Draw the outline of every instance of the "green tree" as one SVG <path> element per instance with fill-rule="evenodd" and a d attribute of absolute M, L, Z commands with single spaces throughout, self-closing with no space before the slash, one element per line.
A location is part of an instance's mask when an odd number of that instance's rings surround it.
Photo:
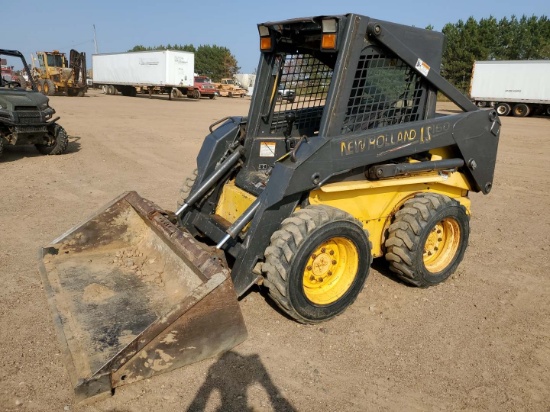
<path fill-rule="evenodd" d="M 476 21 L 472 16 L 465 22 L 460 20 L 456 23 L 447 23 L 442 30 L 446 37 L 446 46 L 443 56 L 443 69 L 442 73 L 450 82 L 463 91 L 467 91 L 469 86 L 473 64 L 475 60 L 516 60 L 539 59 L 550 59 L 550 21 L 546 16 L 538 17 L 534 16 L 528 17 L 523 15 L 519 20 L 516 16 L 504 17 L 498 22 L 493 16 Z"/>

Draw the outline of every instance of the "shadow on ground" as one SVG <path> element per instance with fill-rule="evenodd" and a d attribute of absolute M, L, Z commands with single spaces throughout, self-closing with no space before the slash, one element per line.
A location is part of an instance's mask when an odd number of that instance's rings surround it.
<path fill-rule="evenodd" d="M 206 378 L 186 412 L 204 411 L 211 396 L 214 392 L 218 392 L 222 403 L 216 411 L 235 411 L 244 412 L 253 410 L 248 404 L 247 389 L 253 385 L 261 385 L 268 395 L 272 410 L 278 412 L 291 412 L 297 410 L 282 395 L 271 379 L 268 372 L 257 354 L 243 356 L 231 350 L 222 356 L 209 370 Z"/>
<path fill-rule="evenodd" d="M 17 161 L 23 158 L 41 157 L 46 155 L 39 153 L 37 149 L 32 145 L 28 145 L 14 146 L 5 144 L 3 150 L 2 156 L 0 158 L 0 163 L 5 163 L 10 162 Z M 81 150 L 81 144 L 79 143 L 80 137 L 76 136 L 69 136 L 69 141 L 68 145 L 67 150 L 62 156 L 66 154 L 75 153 Z"/>

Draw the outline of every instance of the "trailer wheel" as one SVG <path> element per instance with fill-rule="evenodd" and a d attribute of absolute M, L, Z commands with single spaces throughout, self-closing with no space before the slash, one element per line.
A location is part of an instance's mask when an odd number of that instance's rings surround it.
<path fill-rule="evenodd" d="M 550 116 L 550 106 L 547 106 L 546 109 L 545 113 Z"/>
<path fill-rule="evenodd" d="M 43 88 L 43 93 L 48 96 L 51 96 L 55 94 L 55 85 L 52 80 L 48 79 L 44 81 Z"/>
<path fill-rule="evenodd" d="M 177 99 L 179 97 L 178 92 L 179 91 L 175 88 L 173 88 L 170 93 L 171 93 L 171 98 L 173 99 Z"/>
<path fill-rule="evenodd" d="M 419 287 L 427 287 L 435 285 L 444 281 L 454 272 L 462 259 L 467 246 L 469 235 L 469 219 L 464 207 L 458 202 L 446 196 L 430 193 L 422 193 L 405 202 L 403 206 L 395 215 L 393 223 L 389 226 L 389 234 L 385 244 L 387 251 L 385 255 L 386 259 L 390 264 L 390 269 L 406 282 Z"/>
<path fill-rule="evenodd" d="M 529 105 L 522 103 L 518 104 L 516 104 L 513 108 L 513 115 L 517 117 L 524 117 L 528 116 L 530 112 L 530 108 Z"/>
<path fill-rule="evenodd" d="M 340 314 L 353 303 L 362 289 L 367 278 L 372 260 L 371 247 L 367 233 L 359 222 L 346 212 L 324 205 L 312 205 L 299 210 L 282 222 L 280 229 L 273 233 L 270 245 L 265 252 L 266 260 L 262 267 L 265 274 L 264 284 L 268 289 L 269 295 L 283 311 L 298 322 L 312 324 L 322 322 Z"/>
<path fill-rule="evenodd" d="M 179 210 L 183 205 L 188 196 L 196 180 L 197 176 L 197 169 L 194 169 L 191 176 L 186 177 L 184 183 L 180 189 L 177 203 L 176 208 L 176 210 Z"/>
<path fill-rule="evenodd" d="M 499 116 L 507 116 L 510 114 L 511 110 L 511 106 L 507 103 L 498 103 L 495 108 Z"/>
<path fill-rule="evenodd" d="M 35 146 L 40 153 L 46 155 L 58 155 L 66 152 L 68 145 L 68 137 L 64 129 L 59 125 L 55 124 L 52 130 L 49 131 L 50 137 L 54 138 L 52 139 L 50 144 L 36 144 Z"/>

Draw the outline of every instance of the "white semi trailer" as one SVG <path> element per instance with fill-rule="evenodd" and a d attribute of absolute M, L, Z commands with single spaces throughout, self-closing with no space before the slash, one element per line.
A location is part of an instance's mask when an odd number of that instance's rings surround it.
<path fill-rule="evenodd" d="M 493 106 L 501 117 L 511 114 L 519 117 L 523 117 L 533 114 L 543 114 L 550 115 L 550 60 L 526 60 L 524 61 L 478 61 L 474 62 L 470 91 L 470 95 L 477 105 L 481 107 Z"/>
<path fill-rule="evenodd" d="M 194 53 L 182 51 L 160 50 L 154 51 L 99 54 L 92 55 L 93 73 L 93 83 L 95 87 L 101 87 L 106 94 L 114 94 L 118 92 L 126 96 L 134 96 L 139 92 L 152 93 L 168 93 L 170 98 L 185 95 L 192 97 L 194 88 Z"/>

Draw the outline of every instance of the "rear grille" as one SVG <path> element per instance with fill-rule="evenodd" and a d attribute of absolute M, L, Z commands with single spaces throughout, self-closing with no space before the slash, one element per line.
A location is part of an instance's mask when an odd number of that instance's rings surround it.
<path fill-rule="evenodd" d="M 41 114 L 37 107 L 30 106 L 16 106 L 14 109 L 17 114 L 20 124 L 26 124 L 41 123 Z"/>

